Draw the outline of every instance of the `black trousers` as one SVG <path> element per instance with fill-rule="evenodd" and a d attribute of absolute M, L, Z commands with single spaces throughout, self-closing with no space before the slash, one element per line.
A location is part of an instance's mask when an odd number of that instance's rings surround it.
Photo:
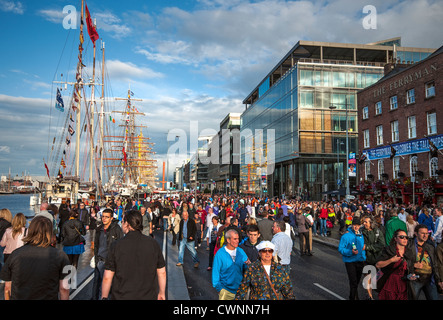
<path fill-rule="evenodd" d="M 345 263 L 346 269 L 348 276 L 350 291 L 349 300 L 359 300 L 358 293 L 358 286 L 359 286 L 365 264 L 362 260 L 357 262 L 351 262 Z"/>
<path fill-rule="evenodd" d="M 211 267 L 212 268 L 214 256 L 214 252 L 216 244 L 216 241 L 212 242 L 210 242 L 209 247 L 209 267 Z"/>
<path fill-rule="evenodd" d="M 305 254 L 303 253 L 311 252 L 312 248 L 310 246 L 309 231 L 307 232 L 301 232 L 300 231 L 299 236 L 300 254 Z"/>

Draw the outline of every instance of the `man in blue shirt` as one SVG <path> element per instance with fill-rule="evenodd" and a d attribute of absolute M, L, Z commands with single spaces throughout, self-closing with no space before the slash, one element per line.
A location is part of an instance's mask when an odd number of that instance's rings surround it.
<path fill-rule="evenodd" d="M 219 293 L 219 300 L 233 300 L 242 280 L 244 271 L 246 267 L 246 264 L 250 263 L 246 254 L 242 249 L 238 247 L 239 241 L 239 236 L 237 230 L 231 229 L 225 233 L 226 245 L 218 250 L 214 258 L 212 273 L 212 282 L 213 286 Z"/>

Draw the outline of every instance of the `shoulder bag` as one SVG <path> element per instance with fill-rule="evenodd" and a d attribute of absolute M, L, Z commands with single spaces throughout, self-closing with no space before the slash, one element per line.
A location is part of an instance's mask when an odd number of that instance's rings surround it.
<path fill-rule="evenodd" d="M 261 264 L 263 269 L 269 283 L 275 295 L 277 300 L 281 300 L 280 299 L 276 291 L 272 282 L 262 263 Z"/>

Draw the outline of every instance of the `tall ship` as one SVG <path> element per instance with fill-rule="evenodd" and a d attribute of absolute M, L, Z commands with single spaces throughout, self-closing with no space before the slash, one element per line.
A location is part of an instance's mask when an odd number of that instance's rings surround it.
<path fill-rule="evenodd" d="M 50 107 L 50 118 L 47 156 L 43 160 L 48 178 L 48 182 L 41 196 L 51 203 L 59 204 L 69 200 L 74 204 L 80 199 L 91 201 L 105 202 L 109 196 L 118 196 L 123 191 L 116 186 L 129 186 L 136 191 L 140 184 L 147 184 L 154 169 L 152 159 L 142 158 L 141 154 L 147 154 L 153 150 L 141 147 L 135 148 L 136 141 L 143 141 L 146 147 L 146 139 L 133 131 L 128 123 L 125 128 L 124 140 L 124 148 L 117 150 L 115 146 L 107 146 L 104 141 L 111 136 L 111 132 L 115 131 L 115 121 L 112 116 L 116 99 L 107 98 L 105 94 L 110 91 L 105 64 L 105 44 L 99 36 L 85 0 L 81 0 L 81 15 L 78 42 L 77 58 L 75 62 L 75 77 L 70 81 L 61 74 L 52 82 L 56 88 L 56 96 Z M 124 158 L 123 175 L 117 169 L 117 164 L 112 164 L 112 159 Z M 137 173 L 131 165 L 138 156 L 139 169 Z M 123 111 L 132 118 L 132 108 Z M 68 69 L 73 65 L 72 61 L 66 64 Z M 69 52 L 68 56 L 76 56 Z M 100 38 L 99 50 L 97 50 L 98 44 Z"/>
<path fill-rule="evenodd" d="M 154 157 L 155 153 L 153 149 L 154 142 L 150 142 L 150 138 L 143 134 L 143 129 L 147 128 L 140 119 L 147 115 L 139 111 L 133 102 L 143 100 L 132 98 L 134 94 L 129 88 L 127 98 L 115 98 L 116 101 L 124 101 L 124 105 L 121 110 L 113 111 L 120 119 L 119 129 L 116 135 L 105 135 L 105 147 L 112 156 L 104 159 L 108 164 L 104 166 L 109 169 L 110 174 L 110 178 L 108 182 L 105 186 L 107 190 L 119 193 L 123 196 L 135 197 L 141 193 L 150 193 L 154 190 L 157 177 L 157 163 Z M 113 122 L 115 119 L 111 117 Z"/>

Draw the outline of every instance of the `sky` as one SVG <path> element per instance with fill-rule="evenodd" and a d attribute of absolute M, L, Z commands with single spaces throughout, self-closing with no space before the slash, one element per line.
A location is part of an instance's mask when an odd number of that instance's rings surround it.
<path fill-rule="evenodd" d="M 169 173 L 194 151 L 189 131 L 194 130 L 201 134 L 218 131 L 220 122 L 230 112 L 244 112 L 242 101 L 299 40 L 305 40 L 363 44 L 400 36 L 403 46 L 437 48 L 443 44 L 443 1 L 423 0 L 394 1 L 390 0 L 335 0 L 293 1 L 271 0 L 87 0 L 87 4 L 92 17 L 96 22 L 100 38 L 97 42 L 97 48 L 104 42 L 106 47 L 107 97 L 125 97 L 129 88 L 140 101 L 136 103 L 138 110 L 146 114 L 144 135 L 151 137 L 160 169 L 165 160 L 168 148 L 168 132 L 172 140 L 178 133 L 185 143 L 187 154 L 170 156 Z M 73 81 L 77 55 L 79 27 L 69 29 L 64 27 L 68 15 L 67 6 L 75 6 L 80 13 L 80 0 L 48 0 L 42 1 L 20 0 L 0 0 L 1 47 L 0 56 L 0 174 L 20 175 L 24 172 L 36 176 L 46 175 L 43 159 L 47 159 L 52 143 L 52 127 L 60 125 L 61 114 L 54 108 L 56 91 L 60 85 L 54 82 L 61 80 Z M 92 45 L 85 28 L 84 52 L 86 69 L 90 73 Z M 112 101 L 110 108 L 116 110 L 125 106 Z M 372 28 L 365 27 L 369 14 L 376 20 L 370 20 Z M 63 99 L 68 100 L 68 91 L 62 91 Z M 368 5 L 373 6 L 370 12 L 363 9 Z"/>

